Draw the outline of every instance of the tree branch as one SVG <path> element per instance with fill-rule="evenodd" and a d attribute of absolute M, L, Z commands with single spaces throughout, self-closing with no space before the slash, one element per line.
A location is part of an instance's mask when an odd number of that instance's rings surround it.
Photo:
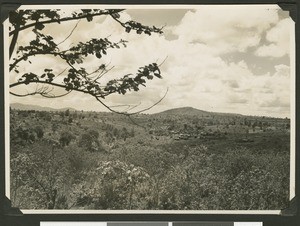
<path fill-rule="evenodd" d="M 98 13 L 90 14 L 86 14 L 78 16 L 61 18 L 62 19 L 53 19 L 42 21 L 40 21 L 28 24 L 18 28 L 16 28 L 10 32 L 9 31 L 9 36 L 10 36 L 16 33 L 31 27 L 33 27 L 39 24 L 45 24 L 56 23 L 60 23 L 62 22 L 76 20 L 86 18 L 89 16 L 96 17 L 94 16 L 109 15 L 112 13 L 111 10 L 105 10 L 107 11 L 102 11 Z M 124 11 L 124 9 L 114 9 L 113 12 L 119 12 Z"/>
<path fill-rule="evenodd" d="M 32 95 L 36 95 L 38 93 L 34 92 L 25 94 L 18 94 L 11 91 L 9 93 L 14 96 L 20 97 L 24 97 Z"/>
<path fill-rule="evenodd" d="M 34 181 L 35 182 L 44 190 L 45 194 L 49 193 L 47 191 L 47 190 L 41 182 L 34 176 L 33 175 L 28 169 L 26 171 L 30 178 L 31 177 Z"/>
<path fill-rule="evenodd" d="M 163 97 L 158 101 L 151 106 L 142 110 L 141 110 L 130 114 L 132 115 L 141 113 L 151 109 L 162 101 L 166 96 L 168 92 L 168 88 L 169 89 L 168 87 Z"/>
<path fill-rule="evenodd" d="M 131 110 L 139 106 L 140 105 L 142 104 L 140 102 L 139 104 L 133 105 L 128 104 L 118 105 L 108 106 L 111 108 L 126 107 L 128 108 L 124 111 L 126 112 Z"/>
<path fill-rule="evenodd" d="M 111 13 L 110 16 L 123 27 L 125 28 L 125 31 L 129 33 L 131 29 L 136 30 L 138 34 L 141 34 L 143 32 L 146 34 L 151 35 L 151 32 L 155 32 L 161 34 L 163 33 L 162 29 L 165 27 L 158 28 L 154 26 L 153 27 L 145 26 L 140 23 L 134 22 L 136 21 L 131 21 L 123 22 L 118 19 L 118 17 L 116 17 L 114 13 Z"/>
<path fill-rule="evenodd" d="M 163 97 L 155 103 L 149 107 L 139 111 L 131 113 L 126 112 L 122 112 L 114 110 L 109 106 L 105 104 L 101 99 L 100 101 L 100 98 L 96 96 L 95 97 L 97 100 L 99 102 L 105 107 L 112 112 L 123 115 L 129 116 L 141 113 L 151 109 L 152 108 L 161 102 L 166 96 L 168 92 L 168 87 Z"/>
<path fill-rule="evenodd" d="M 73 91 L 71 90 L 63 94 L 59 95 L 56 95 L 52 94 L 54 95 L 49 95 L 49 93 L 47 94 L 41 94 L 43 97 L 48 98 L 58 98 L 63 97 L 71 93 Z"/>
<path fill-rule="evenodd" d="M 13 35 L 13 37 L 10 44 L 9 51 L 9 59 L 10 59 L 14 51 L 16 43 L 17 43 L 18 36 L 19 32 L 15 32 Z M 16 28 L 20 28 L 20 25 L 16 25 Z"/>
<path fill-rule="evenodd" d="M 17 39 L 19 32 L 28 28 L 35 26 L 33 31 L 36 35 L 36 39 L 31 41 L 29 46 L 20 47 L 17 52 L 22 54 L 9 65 L 10 72 L 14 69 L 16 73 L 19 73 L 18 69 L 18 63 L 22 61 L 27 61 L 28 57 L 39 55 L 49 55 L 58 56 L 67 63 L 70 68 L 67 75 L 65 75 L 62 82 L 52 82 L 57 77 L 52 73 L 52 69 L 45 69 L 43 74 L 39 76 L 31 72 L 23 74 L 17 82 L 10 84 L 10 88 L 22 85 L 36 84 L 36 91 L 25 94 L 21 94 L 10 92 L 13 95 L 21 97 L 38 94 L 48 98 L 52 98 L 61 97 L 67 95 L 72 91 L 76 91 L 88 94 L 94 97 L 104 106 L 111 111 L 119 114 L 130 115 L 141 113 L 150 109 L 162 101 L 167 94 L 168 90 L 160 100 L 151 106 L 143 110 L 131 113 L 117 111 L 106 105 L 102 100 L 107 96 L 114 93 L 123 94 L 131 90 L 138 91 L 140 85 L 145 86 L 147 80 L 151 80 L 155 77 L 162 78 L 159 66 L 155 63 L 140 67 L 136 75 L 130 74 L 126 75 L 119 79 L 113 79 L 109 81 L 103 86 L 98 80 L 112 69 L 103 64 L 89 74 L 84 67 L 77 69 L 77 64 L 81 64 L 86 57 L 91 54 L 100 59 L 104 53 L 105 56 L 108 48 L 120 48 L 121 43 L 125 46 L 126 41 L 122 40 L 117 43 L 113 43 L 106 39 L 92 39 L 85 43 L 79 42 L 79 44 L 66 50 L 62 51 L 57 47 L 67 40 L 73 33 L 82 18 L 86 18 L 90 22 L 95 16 L 105 15 L 109 15 L 129 32 L 134 29 L 138 34 L 144 33 L 149 35 L 153 32 L 162 33 L 160 28 L 145 26 L 140 23 L 133 21 L 123 22 L 119 20 L 120 16 L 119 13 L 124 9 L 107 9 L 103 10 L 82 10 L 82 12 L 73 12 L 72 16 L 68 17 L 60 18 L 60 15 L 37 16 L 29 12 L 27 16 L 23 16 L 22 27 L 17 23 L 17 19 L 13 20 L 14 30 L 8 34 L 13 35 L 12 40 Z M 67 37 L 57 44 L 53 40 L 53 36 L 44 35 L 38 31 L 44 28 L 43 24 L 58 23 L 72 20 L 79 20 L 73 28 Z M 60 95 L 56 95 L 51 92 L 56 87 L 63 88 L 67 92 Z M 39 89 L 39 84 L 48 85 Z M 11 43 L 11 48 L 14 49 L 16 44 Z M 126 109 L 131 112 L 135 107 Z M 45 21 L 38 21 L 41 17 Z M 30 21 L 36 21 L 31 24 Z M 67 68 L 59 74 L 63 73 Z M 20 11 L 19 15 L 23 14 Z"/>
<path fill-rule="evenodd" d="M 46 51 L 41 51 L 39 52 L 33 52 L 29 54 L 25 55 L 24 55 L 21 57 L 17 59 L 11 64 L 10 63 L 10 67 L 9 70 L 11 71 L 15 68 L 18 63 L 24 60 L 29 57 L 37 55 L 55 55 L 55 54 L 59 55 L 59 53 L 57 53 Z"/>
<path fill-rule="evenodd" d="M 29 84 L 33 83 L 40 84 L 45 84 L 66 89 L 66 86 L 65 85 L 51 82 L 43 81 L 30 81 Z M 10 89 L 11 88 L 21 85 L 29 85 L 25 83 L 27 82 L 26 81 L 21 81 L 23 82 L 17 82 L 10 85 Z M 73 87 L 71 91 L 76 91 L 89 94 L 91 95 L 91 93 L 85 90 L 74 88 Z"/>

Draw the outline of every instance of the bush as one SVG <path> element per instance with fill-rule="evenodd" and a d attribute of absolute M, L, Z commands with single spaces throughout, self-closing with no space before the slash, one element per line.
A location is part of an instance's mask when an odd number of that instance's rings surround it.
<path fill-rule="evenodd" d="M 64 146 L 68 146 L 70 143 L 70 142 L 76 138 L 73 134 L 68 131 L 65 131 L 61 133 L 59 140 L 60 144 L 64 147 Z"/>
<path fill-rule="evenodd" d="M 99 138 L 99 134 L 98 131 L 94 130 L 88 130 L 88 131 L 83 133 L 80 138 L 79 141 L 78 146 L 84 148 L 84 150 L 94 152 L 98 151 L 102 152 L 106 150 L 105 149 L 98 139 Z"/>

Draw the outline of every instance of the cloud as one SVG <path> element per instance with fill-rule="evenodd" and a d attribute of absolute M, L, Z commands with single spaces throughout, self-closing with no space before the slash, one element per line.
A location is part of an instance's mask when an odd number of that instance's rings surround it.
<path fill-rule="evenodd" d="M 268 56 L 273 57 L 282 57 L 287 54 L 288 56 L 290 52 L 290 36 L 291 26 L 294 22 L 289 18 L 287 18 L 280 21 L 271 29 L 267 32 L 266 36 L 266 40 L 270 42 L 270 44 L 266 44 L 259 47 L 255 52 L 257 56 L 266 57 Z"/>
<path fill-rule="evenodd" d="M 282 64 L 278 65 L 275 65 L 275 68 L 276 72 L 274 76 L 279 77 L 277 76 L 284 77 L 290 77 L 290 67 L 286 65 Z"/>
<path fill-rule="evenodd" d="M 248 103 L 248 100 L 247 99 L 240 96 L 236 94 L 234 94 L 229 96 L 228 97 L 228 101 L 226 102 L 233 104 L 243 104 Z"/>
<path fill-rule="evenodd" d="M 250 47 L 257 46 L 260 42 L 262 33 L 272 25 L 278 21 L 278 15 L 276 9 L 268 9 L 264 6 L 226 6 L 208 6 L 202 6 L 198 9 L 194 11 L 189 11 L 184 17 L 179 25 L 174 28 L 174 33 L 181 39 L 191 42 L 203 43 L 211 47 L 216 54 L 226 53 L 236 51 L 244 52 Z"/>
<path fill-rule="evenodd" d="M 255 115 L 267 115 L 271 113 L 275 115 L 288 114 L 288 108 L 283 112 L 276 112 L 276 101 L 278 97 L 281 106 L 288 106 L 290 95 L 289 82 L 290 70 L 288 66 L 283 64 L 273 65 L 275 73 L 255 74 L 248 66 L 244 59 L 238 62 L 222 60 L 221 54 L 239 51 L 244 51 L 246 56 L 248 48 L 259 45 L 262 34 L 272 27 L 278 20 L 278 15 L 275 9 L 268 10 L 263 6 L 226 6 L 220 7 L 204 6 L 196 10 L 187 12 L 178 25 L 166 28 L 178 38 L 170 40 L 166 37 L 158 34 L 146 35 L 138 35 L 134 32 L 126 33 L 122 27 L 109 17 L 98 18 L 89 23 L 83 19 L 78 25 L 74 33 L 60 48 L 66 48 L 79 42 L 83 42 L 96 37 L 108 37 L 112 40 L 117 41 L 123 39 L 128 41 L 127 47 L 119 49 L 110 49 L 104 59 L 88 58 L 84 64 L 75 66 L 84 66 L 91 72 L 101 63 L 108 63 L 115 68 L 102 79 L 103 84 L 110 80 L 128 73 L 135 73 L 140 66 L 155 62 L 159 64 L 164 61 L 160 68 L 164 79 L 154 79 L 147 82 L 146 87 L 141 87 L 140 92 L 130 92 L 125 95 L 111 95 L 104 100 L 107 105 L 114 106 L 119 104 L 132 105 L 141 104 L 133 110 L 139 110 L 152 105 L 158 101 L 165 93 L 168 88 L 168 93 L 162 102 L 149 111 L 149 113 L 157 112 L 176 107 L 191 106 L 203 110 L 223 112 L 232 112 Z M 74 92 L 58 101 L 54 100 L 50 103 L 42 102 L 39 97 L 30 97 L 21 101 L 56 106 L 66 106 L 86 110 L 105 110 L 105 108 L 90 96 Z M 56 59 L 42 57 L 36 59 L 30 67 L 23 66 L 22 71 L 31 70 L 40 71 L 52 64 L 57 72 L 65 68 Z M 76 24 L 70 23 L 65 26 L 59 26 L 47 27 L 45 31 L 49 32 L 54 31 L 57 39 L 62 40 L 69 32 Z M 130 15 L 125 12 L 121 14 L 123 19 L 130 19 Z M 274 102 L 274 107 L 262 107 Z"/>
<path fill-rule="evenodd" d="M 283 107 L 282 108 L 290 107 L 290 104 L 281 100 L 279 97 L 275 97 L 271 99 L 264 102 L 260 104 L 260 107 L 273 108 Z"/>
<path fill-rule="evenodd" d="M 238 81 L 234 80 L 225 80 L 224 83 L 229 84 L 227 85 L 231 88 L 239 88 L 239 86 Z"/>

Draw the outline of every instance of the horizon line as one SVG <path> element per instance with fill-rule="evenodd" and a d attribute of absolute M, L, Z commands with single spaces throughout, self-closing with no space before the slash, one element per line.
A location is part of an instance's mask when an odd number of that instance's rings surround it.
<path fill-rule="evenodd" d="M 263 115 L 246 115 L 241 113 L 227 112 L 223 112 L 209 111 L 203 110 L 190 106 L 185 106 L 181 107 L 177 107 L 171 108 L 157 112 L 153 113 L 141 113 L 139 114 L 149 115 L 153 115 L 163 113 L 167 111 L 186 108 L 191 108 L 196 110 L 201 111 L 208 113 L 220 114 L 237 115 L 247 117 L 263 117 L 270 118 L 287 119 L 291 119 L 291 117 L 284 116 L 280 117 Z M 107 110 L 108 111 L 89 110 L 80 110 L 73 107 L 67 107 L 57 108 L 44 106 L 33 104 L 27 104 L 16 102 L 12 103 L 10 103 L 9 102 L 10 108 L 12 104 L 18 104 L 26 106 L 34 106 L 42 108 L 46 108 L 53 109 L 53 111 L 57 111 L 68 110 L 68 109 L 72 111 L 88 112 L 107 113 L 114 113 L 114 112 Z M 28 111 L 30 110 L 34 110 L 36 109 L 28 109 Z M 43 110 L 46 111 L 52 111 L 50 110 Z M 42 110 L 36 110 L 38 111 L 44 111 Z M 16 110 L 20 110 L 22 109 L 18 109 Z M 27 110 L 22 110 L 25 111 Z"/>

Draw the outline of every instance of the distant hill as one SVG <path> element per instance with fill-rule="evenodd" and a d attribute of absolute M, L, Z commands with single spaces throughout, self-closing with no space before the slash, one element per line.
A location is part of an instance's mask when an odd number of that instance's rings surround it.
<path fill-rule="evenodd" d="M 230 113 L 226 113 L 210 112 L 201 110 L 191 107 L 183 107 L 181 108 L 177 108 L 171 109 L 158 113 L 155 114 L 158 115 L 174 115 L 181 116 L 179 115 L 190 116 L 204 116 L 202 117 L 211 116 L 243 116 L 239 114 Z"/>
<path fill-rule="evenodd" d="M 261 116 L 255 116 L 245 115 L 234 113 L 230 113 L 210 112 L 201 110 L 191 107 L 182 107 L 180 108 L 175 108 L 163 111 L 158 113 L 151 114 L 149 115 L 157 116 L 161 116 L 165 117 L 172 116 L 188 116 L 209 117 L 216 116 L 231 117 L 239 116 L 242 117 L 263 117 Z M 44 107 L 37 105 L 30 105 L 18 103 L 11 103 L 10 106 L 12 109 L 21 110 L 26 110 L 47 111 L 65 111 L 68 109 L 71 111 L 78 111 L 77 109 L 73 108 L 58 108 Z"/>
<path fill-rule="evenodd" d="M 44 111 L 66 111 L 68 109 L 71 111 L 75 111 L 77 109 L 72 108 L 62 108 L 58 109 L 49 107 L 44 107 L 36 105 L 30 105 L 18 103 L 13 103 L 9 105 L 12 109 L 19 110 L 27 110 Z"/>

